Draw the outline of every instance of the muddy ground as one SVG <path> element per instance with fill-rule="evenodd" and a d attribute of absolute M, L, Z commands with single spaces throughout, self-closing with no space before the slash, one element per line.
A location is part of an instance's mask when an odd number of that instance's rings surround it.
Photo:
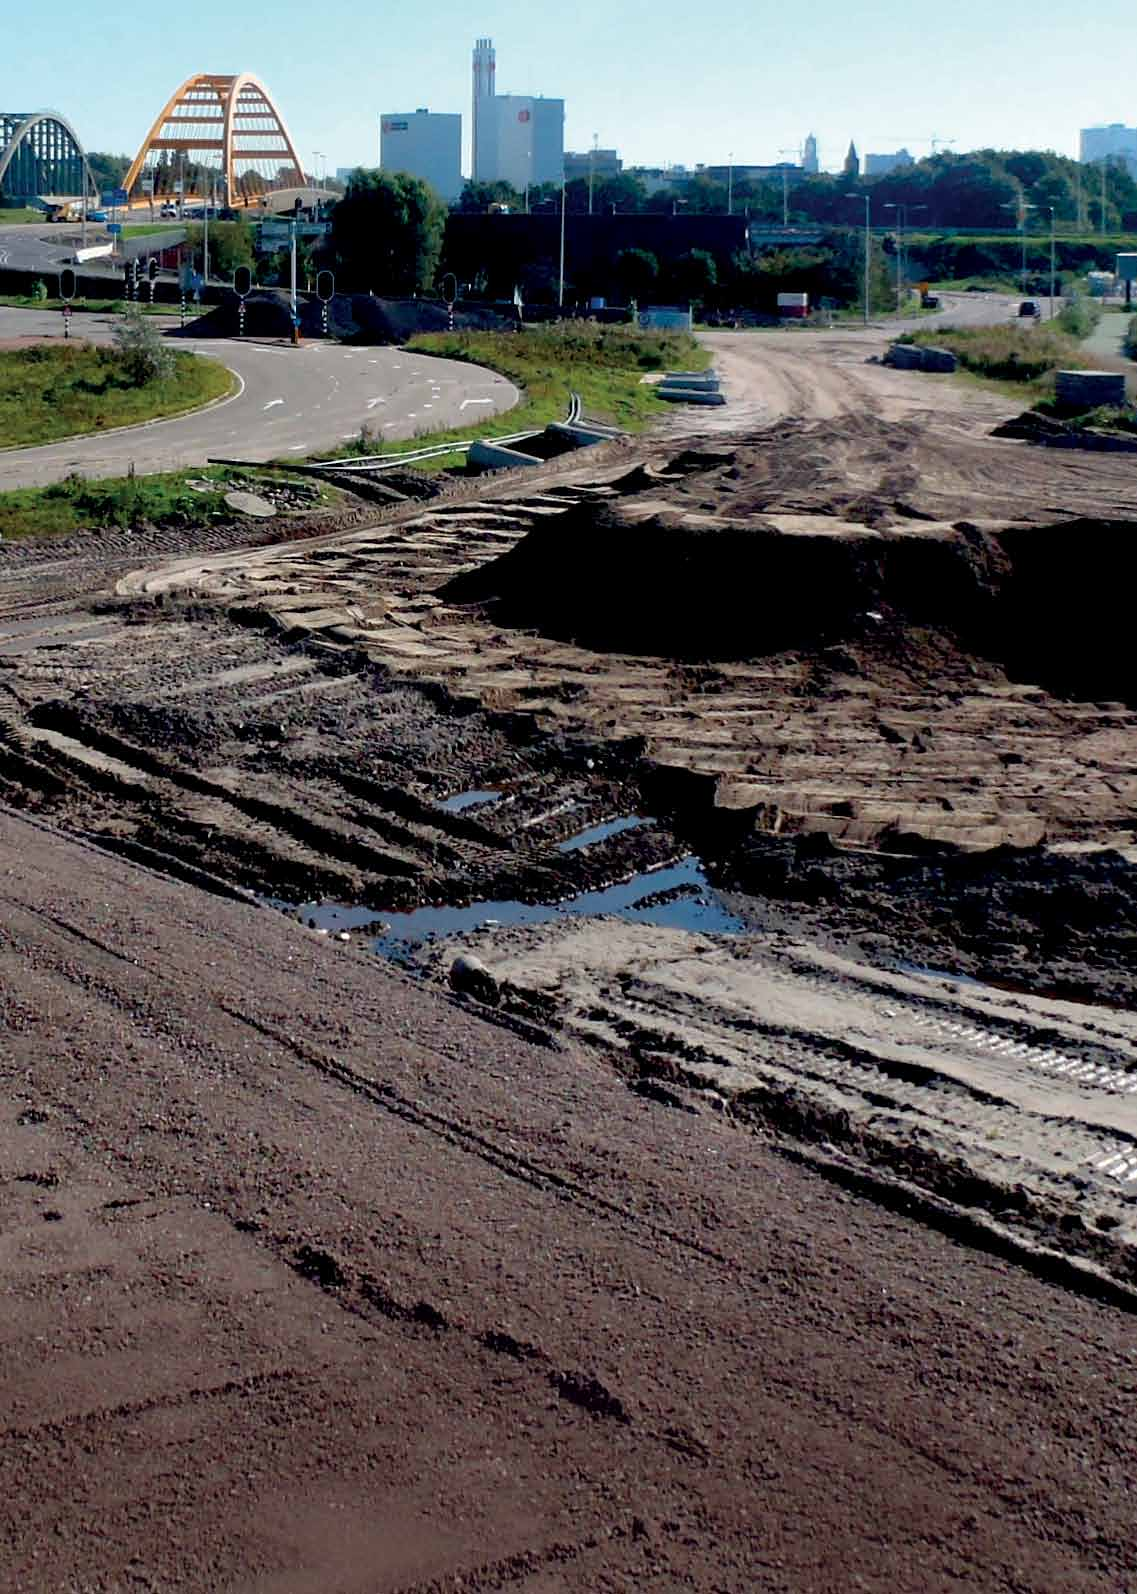
<path fill-rule="evenodd" d="M 1137 1272 L 1137 707 L 1129 635 L 1137 482 L 1123 458 L 1046 454 L 990 437 L 1002 400 L 866 363 L 863 338 L 717 337 L 732 403 L 699 433 L 617 445 L 424 500 L 203 532 L 148 528 L 0 550 L 0 793 L 4 822 L 4 1069 L 18 1114 L 0 1132 L 19 1303 L 8 1322 L 18 1423 L 5 1440 L 12 1475 L 31 1479 L 5 1541 L 22 1589 L 62 1586 L 92 1563 L 92 1587 L 140 1586 L 437 1589 L 462 1575 L 473 1588 L 834 1588 L 828 1533 L 867 1587 L 1118 1588 L 1133 1574 L 1110 1479 L 1130 1476 L 1118 1398 Z M 625 1234 L 603 1228 L 617 1192 L 629 1211 L 727 1268 L 758 1267 L 759 1293 L 726 1308 L 721 1278 L 639 1276 Z M 56 1304 L 93 1267 L 106 1288 L 64 1348 L 70 1381 L 52 1404 L 36 1351 Z M 160 1429 L 168 1546 L 142 1548 L 143 1484 L 125 1478 Z M 161 1379 L 120 1316 L 142 1257 L 149 1312 L 173 1347 Z M 769 1457 L 790 1388 L 827 1412 L 799 1430 L 817 1477 Z M 755 1399 L 800 1334 L 808 1296 L 829 1324 L 745 1439 Z M 1067 1477 L 1055 1437 L 1012 1479 L 1005 1458 L 1024 1450 L 1018 1388 L 1034 1423 L 1062 1430 L 1087 1493 Z M 524 1143 L 550 1205 L 490 1187 Z M 394 1468 L 410 1469 L 409 1494 L 381 1493 L 383 1533 L 350 1503 Z M 861 1331 L 855 1303 L 903 1277 L 904 1307 Z M 104 1418 L 87 1363 L 103 1337 L 118 1349 Z M 110 1494 L 87 1462 L 92 1424 L 113 1436 Z M 949 1420 L 932 1366 L 946 1341 L 960 1377 Z M 174 1453 L 201 1458 L 236 1423 L 234 1459 L 194 1473 Z M 78 1466 L 83 1500 L 60 1515 L 40 1506 Z M 675 1328 L 675 1303 L 714 1296 L 719 1316 Z M 600 1223 L 570 1259 L 557 1214 L 573 1185 L 565 1232 Z M 485 966 L 458 996 L 449 987 L 458 952 Z M 942 1439 L 977 1380 L 988 1380 L 951 1444 Z M 203 1288 L 217 1327 L 191 1345 Z M 690 1458 L 713 1472 L 691 1509 Z M 632 1298 L 659 1304 L 660 1323 L 627 1316 Z M 465 1462 L 476 1429 L 497 1460 Z M 285 1482 L 266 1526 L 263 1501 L 277 1472 Z M 329 1409 L 351 1440 L 324 1444 Z"/>

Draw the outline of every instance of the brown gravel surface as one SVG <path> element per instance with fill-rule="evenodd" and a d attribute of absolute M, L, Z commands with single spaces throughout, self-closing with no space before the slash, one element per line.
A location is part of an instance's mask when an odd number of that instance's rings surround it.
<path fill-rule="evenodd" d="M 269 914 L 202 895 L 10 815 L 0 815 L 0 1192 L 3 1248 L 0 1586 L 7 1590 L 753 1590 L 1122 1590 L 1137 1581 L 1132 1525 L 1134 1349 L 1130 1316 L 1059 1290 L 828 1183 L 767 1140 L 715 1115 L 676 1113 L 632 1093 L 582 1044 L 536 1047 L 344 947 Z"/>

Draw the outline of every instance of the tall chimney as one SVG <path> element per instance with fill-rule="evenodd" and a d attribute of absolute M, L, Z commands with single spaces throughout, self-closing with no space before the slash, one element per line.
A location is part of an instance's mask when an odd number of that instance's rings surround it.
<path fill-rule="evenodd" d="M 492 141 L 492 106 L 486 106 L 484 102 L 494 98 L 496 91 L 496 57 L 491 38 L 477 38 L 473 54 L 472 142 L 472 176 L 475 181 L 488 179 L 491 175 L 488 169 L 492 159 L 487 145 Z"/>

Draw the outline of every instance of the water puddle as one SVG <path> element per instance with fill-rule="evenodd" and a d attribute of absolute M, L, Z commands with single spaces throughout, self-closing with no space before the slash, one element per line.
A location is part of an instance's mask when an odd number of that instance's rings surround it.
<path fill-rule="evenodd" d="M 429 906 L 406 912 L 381 914 L 387 928 L 371 940 L 374 951 L 397 962 L 409 962 L 416 947 L 448 936 L 467 933 L 486 925 L 503 927 L 550 923 L 566 918 L 613 915 L 629 921 L 704 933 L 735 934 L 744 930 L 744 922 L 728 910 L 708 879 L 700 859 L 691 856 L 665 867 L 637 875 L 624 883 L 584 892 L 560 904 L 536 904 L 513 900 L 483 900 L 464 906 Z M 301 918 L 333 933 L 373 927 L 380 916 L 370 908 L 308 903 L 295 910 Z"/>
<path fill-rule="evenodd" d="M 557 850 L 562 853 L 569 853 L 582 850 L 623 832 L 655 824 L 655 819 L 646 816 L 632 815 L 603 822 L 583 831 L 559 844 Z"/>
<path fill-rule="evenodd" d="M 458 813 L 470 808 L 486 806 L 501 800 L 502 792 L 494 790 L 468 790 L 435 802 L 434 806 L 441 811 L 452 813 Z"/>

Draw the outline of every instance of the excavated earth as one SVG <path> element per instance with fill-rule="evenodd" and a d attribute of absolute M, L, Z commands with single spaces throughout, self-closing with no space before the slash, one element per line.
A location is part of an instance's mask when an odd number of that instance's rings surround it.
<path fill-rule="evenodd" d="M 1055 1301 L 1075 1290 L 1125 1307 L 1137 1302 L 1137 685 L 1130 642 L 1137 480 L 1122 457 L 1053 456 L 990 437 L 989 401 L 929 406 L 919 377 L 849 370 L 842 401 L 781 421 L 746 411 L 746 429 L 612 445 L 484 483 L 446 483 L 436 497 L 246 533 L 136 534 L 0 550 L 0 797 L 12 812 L 93 843 L 138 882 L 160 875 L 208 893 L 240 944 L 295 945 L 305 967 L 339 956 L 397 963 L 408 1004 L 444 990 L 459 952 L 484 964 L 469 987 L 486 1048 L 540 1046 L 551 1057 L 586 1060 L 672 1135 L 768 1145 L 845 1192 L 1046 1280 Z M 598 1572 L 485 1566 L 470 1587 L 847 1588 L 814 1565 L 765 1569 L 700 1542 L 652 1581 L 643 1564 L 605 1584 Z M 1125 1587 L 1133 1569 L 1114 1540 L 1093 1570 L 937 1565 L 930 1581 L 866 1572 L 867 1587 Z M 272 1245 L 351 1310 L 374 1316 L 364 1252 L 315 1245 L 301 1224 Z M 624 1423 L 609 1381 L 572 1371 L 567 1398 Z M 448 1332 L 455 1311 L 397 1306 L 421 1333 Z M 417 1110 L 437 1081 L 429 1068 L 412 1095 Z M 508 1330 L 523 1365 L 533 1336 Z M 273 1021 L 296 1039 L 279 999 Z"/>

